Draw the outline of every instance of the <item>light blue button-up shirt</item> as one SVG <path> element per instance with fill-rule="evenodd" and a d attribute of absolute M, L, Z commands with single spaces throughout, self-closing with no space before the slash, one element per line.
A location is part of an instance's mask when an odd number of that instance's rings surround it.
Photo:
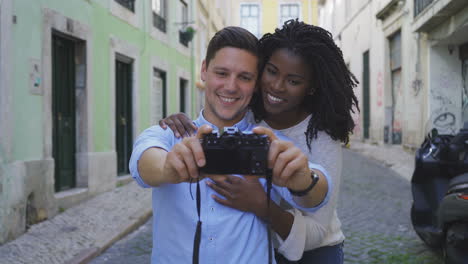
<path fill-rule="evenodd" d="M 204 179 L 200 181 L 202 231 L 199 260 L 201 264 L 228 263 L 226 264 L 268 263 L 268 241 L 265 223 L 250 212 L 244 212 L 224 206 L 215 202 L 211 196 L 216 193 L 204 183 L 209 179 Z M 196 184 L 181 183 L 179 184 L 166 184 L 152 188 L 153 223 L 153 245 L 151 263 L 176 264 L 192 263 L 193 244 L 198 218 L 195 199 L 196 189 Z M 164 130 L 158 126 L 154 126 L 145 130 L 136 140 L 130 162 L 130 172 L 137 183 L 143 187 L 150 188 L 141 178 L 137 169 L 138 161 L 145 150 L 152 147 L 157 147 L 169 151 L 181 140 L 175 137 L 171 129 Z M 276 203 L 282 198 L 299 209 L 312 212 L 317 210 L 328 201 L 332 186 L 326 171 L 320 165 L 308 164 L 312 168 L 316 168 L 323 172 L 329 183 L 329 190 L 325 199 L 319 206 L 312 208 L 303 208 L 295 203 L 286 187 L 273 186 L 271 197 Z M 244 119 L 235 125 L 240 131 L 249 132 L 256 126 Z M 199 118 L 193 122 L 199 127 L 204 124 L 208 124 L 216 129 L 216 127 L 204 119 L 201 112 Z M 261 182 L 266 189 L 265 178 L 260 178 Z M 286 139 L 283 135 L 276 134 L 279 138 Z"/>

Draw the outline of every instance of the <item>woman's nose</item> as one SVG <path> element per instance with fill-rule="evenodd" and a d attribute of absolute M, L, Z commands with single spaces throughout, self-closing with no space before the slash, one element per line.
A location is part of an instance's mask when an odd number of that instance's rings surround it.
<path fill-rule="evenodd" d="M 274 91 L 280 92 L 284 90 L 283 80 L 282 82 L 282 80 L 278 78 L 279 79 L 274 80 L 272 84 L 272 87 Z"/>

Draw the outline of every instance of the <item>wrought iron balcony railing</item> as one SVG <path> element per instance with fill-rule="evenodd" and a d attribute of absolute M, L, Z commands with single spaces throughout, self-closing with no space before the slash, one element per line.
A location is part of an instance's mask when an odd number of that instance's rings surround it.
<path fill-rule="evenodd" d="M 420 14 L 423 10 L 433 2 L 435 1 L 433 0 L 414 0 L 414 15 L 415 17 Z"/>
<path fill-rule="evenodd" d="M 153 12 L 153 23 L 154 27 L 158 28 L 160 31 L 165 32 L 166 32 L 166 19 L 157 14 Z"/>
<path fill-rule="evenodd" d="M 185 31 L 179 31 L 179 42 L 186 47 L 188 47 L 188 44 L 191 39 Z"/>
<path fill-rule="evenodd" d="M 125 7 L 131 11 L 134 12 L 135 10 L 134 11 L 135 4 L 135 0 L 115 0 L 116 2 Z"/>

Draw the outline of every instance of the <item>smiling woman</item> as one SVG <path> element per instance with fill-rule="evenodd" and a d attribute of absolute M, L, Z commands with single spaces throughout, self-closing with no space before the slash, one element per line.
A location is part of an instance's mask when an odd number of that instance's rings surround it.
<path fill-rule="evenodd" d="M 270 59 L 266 64 L 262 75 L 261 82 L 262 95 L 265 109 L 269 116 L 268 123 L 272 128 L 279 129 L 287 128 L 299 123 L 309 115 L 303 105 L 302 102 L 307 94 L 313 94 L 313 90 L 310 85 L 311 81 L 310 71 L 310 67 L 304 62 L 302 58 L 288 49 L 283 48 L 275 51 L 272 55 Z"/>

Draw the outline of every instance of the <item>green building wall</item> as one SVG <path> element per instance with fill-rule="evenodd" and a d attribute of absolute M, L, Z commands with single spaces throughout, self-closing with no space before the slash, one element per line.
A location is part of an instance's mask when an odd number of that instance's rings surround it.
<path fill-rule="evenodd" d="M 8 104 L 1 105 L 0 110 L 7 110 L 10 115 L 1 127 L 7 127 L 9 133 L 0 135 L 0 139 L 10 141 L 6 144 L 1 143 L 0 178 L 1 201 L 0 206 L 0 244 L 16 237 L 25 231 L 26 207 L 28 203 L 40 212 L 37 221 L 53 217 L 61 208 L 71 206 L 98 193 L 110 190 L 117 184 L 115 139 L 114 108 L 112 84 L 115 77 L 112 73 L 112 40 L 115 39 L 132 47 L 137 51 L 135 83 L 136 96 L 134 137 L 150 125 L 150 90 L 152 86 L 151 79 L 155 59 L 166 65 L 167 75 L 167 113 L 179 112 L 179 97 L 178 92 L 180 71 L 188 72 L 190 101 L 191 108 L 188 114 L 192 115 L 196 100 L 194 91 L 193 52 L 192 43 L 185 49 L 179 43 L 179 1 L 169 0 L 168 28 L 163 41 L 154 36 L 152 20 L 151 1 L 135 1 L 136 27 L 111 12 L 116 3 L 112 0 L 3 0 L 11 5 L 11 23 L 11 35 L 7 36 L 11 46 L 9 61 L 2 61 L 2 72 L 6 63 L 10 66 L 11 80 L 4 94 L 8 94 Z M 58 14 L 53 19 L 69 19 L 73 25 L 83 25 L 86 29 L 76 28 L 72 30 L 88 32 L 90 38 L 86 40 L 86 117 L 85 135 L 80 136 L 87 138 L 86 153 L 82 153 L 82 175 L 79 195 L 67 194 L 57 196 L 53 189 L 54 179 L 54 161 L 50 154 L 51 140 L 48 136 L 52 128 L 48 116 L 51 107 L 46 98 L 51 93 L 45 89 L 45 84 L 51 80 L 50 71 L 43 67 L 51 63 L 50 47 L 43 47 L 51 37 L 45 29 L 47 24 L 54 25 L 50 14 Z M 36 62 L 39 67 L 39 87 L 31 88 L 31 66 Z M 10 19 L 2 19 L 2 23 Z"/>

